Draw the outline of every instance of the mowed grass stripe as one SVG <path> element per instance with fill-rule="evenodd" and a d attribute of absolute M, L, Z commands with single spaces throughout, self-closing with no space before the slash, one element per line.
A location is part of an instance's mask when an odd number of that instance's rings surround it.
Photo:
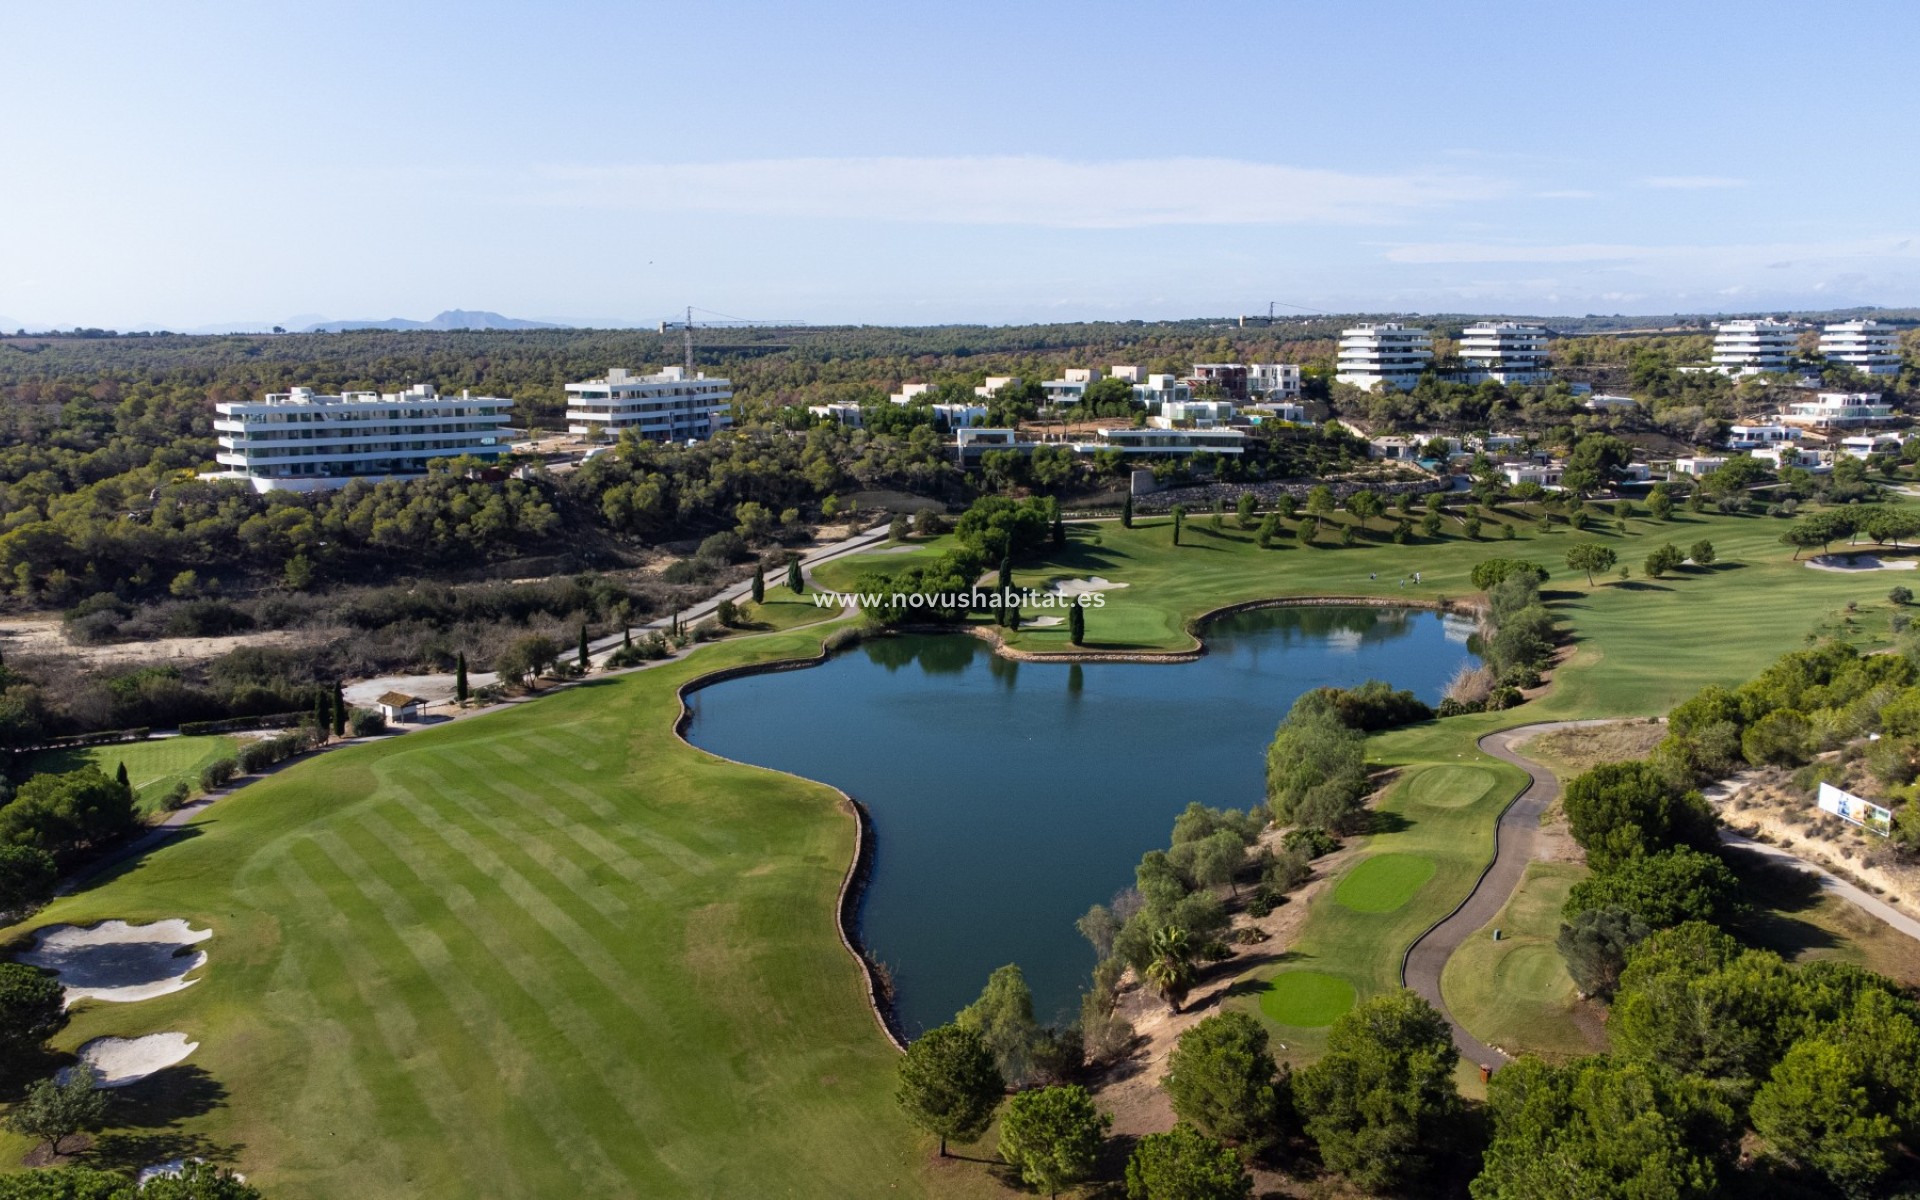
<path fill-rule="evenodd" d="M 405 831 L 379 813 L 366 813 L 357 822 L 377 841 L 394 847 L 406 846 L 415 851 L 399 856 L 422 887 L 429 889 L 549 1020 L 604 1086 L 601 1096 L 576 1098 L 582 1103 L 614 1105 L 638 1128 L 671 1118 L 665 1105 L 641 1103 L 650 1096 L 644 1076 L 621 1044 L 629 1040 L 594 1016 L 581 1000 L 598 1004 L 606 998 L 556 970 L 557 944 L 550 940 L 536 947 L 528 947 L 528 922 L 499 920 L 500 913 L 435 862 L 436 856 L 420 839 L 434 836 L 420 827 Z"/>
<path fill-rule="evenodd" d="M 417 1128 L 423 1114 L 434 1125 L 431 1137 L 415 1140 L 412 1159 L 417 1165 L 423 1139 L 442 1166 L 438 1173 L 457 1180 L 481 1171 L 500 1185 L 500 1195 L 529 1194 L 515 1166 L 515 1156 L 498 1154 L 500 1144 L 490 1125 L 475 1120 L 473 1105 L 480 1079 L 471 1088 L 458 1082 L 455 1066 L 470 1066 L 465 1044 L 447 1047 L 430 1034 L 372 947 L 368 915 L 336 904 L 335 896 L 317 882 L 294 852 L 281 857 L 274 872 L 277 883 L 309 917 L 309 927 L 321 931 L 340 967 L 340 978 L 349 980 L 368 1020 L 354 1021 L 350 1012 L 340 1014 L 346 1026 L 377 1029 L 393 1069 L 378 1091 L 403 1087 L 414 1107 L 394 1115 L 400 1126 Z"/>
<path fill-rule="evenodd" d="M 509 779 L 500 779 L 497 788 L 528 800 L 539 798 L 558 809 L 565 809 L 550 794 L 555 792 L 582 805 L 605 825 L 594 825 L 583 820 L 582 825 L 598 832 L 604 828 L 609 837 L 628 843 L 631 852 L 633 843 L 652 851 L 689 875 L 704 875 L 711 870 L 710 860 L 675 839 L 630 819 L 619 808 L 588 788 L 567 780 L 557 779 L 540 780 L 536 783 L 550 791 L 537 793 Z"/>
<path fill-rule="evenodd" d="M 579 769 L 588 772 L 596 772 L 600 770 L 601 765 L 597 759 L 581 757 L 581 748 L 564 745 L 554 739 L 536 734 L 531 734 L 524 739 L 528 744 L 561 761 L 567 761 Z"/>
<path fill-rule="evenodd" d="M 616 845 L 598 831 L 563 812 L 534 792 L 492 779 L 474 781 L 486 790 L 536 816 L 573 841 L 607 867 L 657 900 L 670 897 L 675 891 L 672 882 L 630 853 Z"/>
<path fill-rule="evenodd" d="M 388 783 L 398 795 L 417 800 L 423 791 L 432 795 L 442 809 L 452 807 L 499 839 L 500 853 L 483 844 L 477 832 L 461 826 L 444 812 L 420 806 L 414 815 L 488 874 L 496 877 L 507 871 L 523 874 L 507 864 L 501 853 L 518 854 L 604 918 L 615 920 L 632 911 L 616 892 L 594 881 L 585 869 L 535 829 L 505 819 L 465 793 L 447 787 L 437 776 L 410 773 L 390 775 Z"/>
<path fill-rule="evenodd" d="M 379 911 L 416 964 L 446 1000 L 447 1009 L 465 1030 L 473 1056 L 492 1060 L 498 1086 L 520 1112 L 508 1136 L 526 1139 L 530 1125 L 545 1134 L 549 1153 L 570 1159 L 570 1173 L 578 1182 L 613 1192 L 625 1177 L 598 1140 L 572 1111 L 547 1065 L 553 1056 L 526 1043 L 528 1033 L 548 1045 L 561 1039 L 545 1019 L 536 1004 L 508 1005 L 508 998 L 488 992 L 483 983 L 498 989 L 500 973 L 471 969 L 493 959 L 483 938 L 457 956 L 446 939 L 459 928 L 432 919 L 399 890 L 407 881 L 387 879 L 347 837 L 348 831 L 324 830 L 316 832 L 312 842 Z M 366 850 L 389 873 L 412 875 L 393 847 L 383 847 L 368 836 Z M 509 1020 L 509 1013 L 525 1019 Z"/>

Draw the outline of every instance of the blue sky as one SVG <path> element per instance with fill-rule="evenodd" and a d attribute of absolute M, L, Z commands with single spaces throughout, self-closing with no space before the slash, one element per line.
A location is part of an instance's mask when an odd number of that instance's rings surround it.
<path fill-rule="evenodd" d="M 0 323 L 189 328 L 236 321 L 414 316 L 462 306 L 567 321 L 653 321 L 686 304 L 746 317 L 887 323 L 1118 319 L 1263 312 L 1268 301 L 1330 311 L 1670 312 L 1920 303 L 1920 157 L 1912 153 L 1920 4 L 1673 3 L 749 4 L 38 4 L 10 8 L 0 49 Z"/>

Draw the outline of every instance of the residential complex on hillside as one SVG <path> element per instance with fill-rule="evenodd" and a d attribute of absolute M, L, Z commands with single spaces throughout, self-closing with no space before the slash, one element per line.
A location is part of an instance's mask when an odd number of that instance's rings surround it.
<path fill-rule="evenodd" d="M 1819 340 L 1819 350 L 1829 361 L 1843 363 L 1867 375 L 1895 375 L 1899 370 L 1901 361 L 1898 344 L 1898 329 L 1876 320 L 1857 320 L 1826 325 Z"/>
<path fill-rule="evenodd" d="M 731 383 L 725 379 L 709 378 L 703 373 L 689 373 L 684 367 L 672 366 L 650 376 L 613 368 L 602 378 L 566 385 L 568 431 L 577 436 L 618 436 L 630 430 L 647 439 L 661 441 L 707 438 L 731 425 Z"/>
<path fill-rule="evenodd" d="M 1716 322 L 1712 359 L 1714 369 L 1731 376 L 1786 371 L 1789 358 L 1795 351 L 1800 328 L 1797 324 L 1769 319 Z"/>
<path fill-rule="evenodd" d="M 1401 390 L 1410 390 L 1432 363 L 1431 335 L 1425 330 L 1406 327 L 1396 323 L 1366 323 L 1343 330 L 1338 348 L 1336 381 L 1365 389 L 1384 383 Z"/>
<path fill-rule="evenodd" d="M 226 469 L 207 478 L 248 480 L 256 490 L 318 490 L 341 486 L 354 479 L 382 479 L 423 474 L 430 460 L 466 456 L 494 462 L 508 449 L 507 414 L 513 402 L 499 397 L 440 396 L 432 385 L 416 384 L 399 393 L 353 392 L 327 396 L 302 386 L 255 401 L 217 403 L 214 427 L 220 448 L 215 458 Z"/>
<path fill-rule="evenodd" d="M 1510 385 L 1540 383 L 1548 378 L 1548 331 L 1542 326 L 1508 322 L 1476 324 L 1465 329 L 1459 345 L 1459 356 L 1467 369 L 1465 382 L 1479 382 L 1489 378 Z"/>

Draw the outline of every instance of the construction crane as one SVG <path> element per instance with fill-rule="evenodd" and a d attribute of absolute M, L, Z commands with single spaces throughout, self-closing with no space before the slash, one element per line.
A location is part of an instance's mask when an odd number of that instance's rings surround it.
<path fill-rule="evenodd" d="M 805 322 L 786 320 L 761 320 L 738 318 L 703 309 L 697 311 L 717 320 L 695 320 L 695 306 L 687 306 L 684 320 L 660 320 L 659 331 L 663 335 L 678 329 L 683 336 L 685 370 L 690 376 L 694 370 L 694 329 L 699 328 L 775 328 L 804 326 Z"/>

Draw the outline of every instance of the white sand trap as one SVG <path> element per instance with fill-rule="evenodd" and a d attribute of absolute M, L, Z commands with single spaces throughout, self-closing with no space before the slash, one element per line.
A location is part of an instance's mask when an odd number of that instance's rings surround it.
<path fill-rule="evenodd" d="M 1022 621 L 1023 627 L 1044 627 L 1057 626 L 1064 623 L 1064 619 L 1058 616 L 1043 616 Z"/>
<path fill-rule="evenodd" d="M 1056 582 L 1049 590 L 1049 594 L 1059 596 L 1074 596 L 1098 593 L 1115 589 L 1129 587 L 1128 583 L 1112 581 L 1096 576 L 1084 580 L 1072 579 Z"/>
<path fill-rule="evenodd" d="M 205 952 L 189 952 L 189 947 L 213 936 L 210 929 L 193 930 L 185 919 L 169 919 L 140 926 L 113 919 L 91 927 L 56 925 L 36 931 L 34 948 L 16 955 L 18 961 L 55 972 L 66 991 L 66 1004 L 82 999 L 124 1002 L 142 1000 L 181 990 L 197 981 L 184 978 L 207 962 Z"/>
<path fill-rule="evenodd" d="M 1913 570 L 1920 566 L 1920 561 L 1910 559 L 1887 562 L 1872 554 L 1857 553 L 1853 554 L 1830 554 L 1815 556 L 1807 561 L 1807 566 L 1813 569 L 1843 572 L 1888 570 Z"/>
<path fill-rule="evenodd" d="M 80 1048 L 79 1057 L 95 1071 L 99 1088 L 115 1088 L 130 1085 L 184 1060 L 198 1047 L 198 1043 L 188 1041 L 185 1034 L 174 1032 L 165 1032 L 129 1039 L 106 1037 L 92 1039 Z M 59 1081 L 65 1083 L 69 1068 L 58 1072 Z"/>

